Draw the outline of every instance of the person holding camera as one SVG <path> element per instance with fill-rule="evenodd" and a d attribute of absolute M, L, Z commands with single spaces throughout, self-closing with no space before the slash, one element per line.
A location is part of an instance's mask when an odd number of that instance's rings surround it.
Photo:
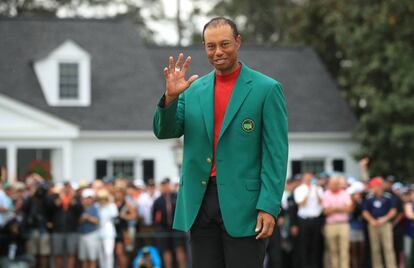
<path fill-rule="evenodd" d="M 155 247 L 151 246 L 145 246 L 139 251 L 133 262 L 133 268 L 161 268 L 162 264 L 160 256 L 157 249 Z"/>

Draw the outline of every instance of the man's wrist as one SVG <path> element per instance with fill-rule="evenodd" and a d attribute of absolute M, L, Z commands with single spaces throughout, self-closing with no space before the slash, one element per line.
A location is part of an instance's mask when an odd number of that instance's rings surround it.
<path fill-rule="evenodd" d="M 168 96 L 165 92 L 164 97 L 164 107 L 167 107 L 179 97 L 177 96 Z"/>

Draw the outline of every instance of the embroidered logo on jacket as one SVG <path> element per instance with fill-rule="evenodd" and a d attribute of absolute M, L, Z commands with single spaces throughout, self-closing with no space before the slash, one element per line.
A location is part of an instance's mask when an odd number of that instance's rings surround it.
<path fill-rule="evenodd" d="M 254 130 L 255 124 L 253 120 L 251 119 L 245 119 L 244 121 L 243 119 L 242 125 L 242 129 L 246 132 L 250 132 Z"/>

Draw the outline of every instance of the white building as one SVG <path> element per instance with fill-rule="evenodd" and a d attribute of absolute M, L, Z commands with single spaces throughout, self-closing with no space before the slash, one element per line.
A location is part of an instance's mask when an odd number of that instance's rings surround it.
<path fill-rule="evenodd" d="M 42 165 L 49 170 L 54 181 L 72 180 L 77 181 L 122 175 L 131 178 L 152 178 L 177 177 L 179 173 L 177 163 L 180 157 L 176 140 L 156 140 L 152 132 L 152 116 L 159 98 L 163 92 L 164 84 L 162 71 L 170 55 L 176 55 L 180 52 L 193 57 L 190 73 L 205 74 L 211 70 L 201 46 L 184 48 L 168 47 L 148 47 L 141 42 L 133 25 L 126 20 L 98 20 L 29 18 L 17 19 L 2 18 L 0 22 L 0 156 L 1 177 L 11 181 L 22 178 L 36 166 Z M 346 103 L 341 97 L 337 86 L 313 51 L 307 47 L 287 48 L 268 48 L 256 46 L 242 46 L 240 57 L 244 63 L 275 78 L 283 84 L 288 105 L 290 150 L 288 176 L 305 171 L 341 171 L 358 176 L 358 167 L 352 155 L 357 148 L 357 143 L 351 139 L 351 132 L 356 120 Z"/>

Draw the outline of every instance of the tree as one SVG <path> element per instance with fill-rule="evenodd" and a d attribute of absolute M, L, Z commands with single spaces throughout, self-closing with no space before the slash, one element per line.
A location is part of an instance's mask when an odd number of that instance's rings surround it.
<path fill-rule="evenodd" d="M 235 19 L 243 35 L 243 40 L 246 42 L 250 42 L 265 45 L 269 45 L 283 42 L 287 33 L 286 24 L 287 17 L 290 9 L 294 6 L 291 0 L 258 0 L 254 1 L 248 0 L 229 0 L 227 1 L 220 1 L 216 3 L 210 14 L 225 16 L 229 16 Z"/>
<path fill-rule="evenodd" d="M 367 155 L 371 158 L 370 167 L 371 173 L 381 175 L 394 174 L 402 178 L 408 178 L 414 174 L 414 32 L 414 2 L 407 0 L 370 1 L 344 0 L 311 0 L 297 6 L 290 22 L 290 42 L 301 41 L 313 47 L 323 59 L 331 73 L 335 76 L 345 95 L 358 118 L 359 122 L 354 133 L 356 138 L 362 145 L 357 157 Z"/>
<path fill-rule="evenodd" d="M 2 0 L 0 3 L 0 15 L 12 17 L 25 16 L 60 17 L 89 17 L 98 18 L 119 17 L 128 16 L 137 26 L 143 40 L 150 43 L 153 42 L 152 37 L 153 33 L 146 23 L 147 19 L 156 20 L 164 17 L 164 10 L 160 0 L 72 0 L 10 0 Z"/>

